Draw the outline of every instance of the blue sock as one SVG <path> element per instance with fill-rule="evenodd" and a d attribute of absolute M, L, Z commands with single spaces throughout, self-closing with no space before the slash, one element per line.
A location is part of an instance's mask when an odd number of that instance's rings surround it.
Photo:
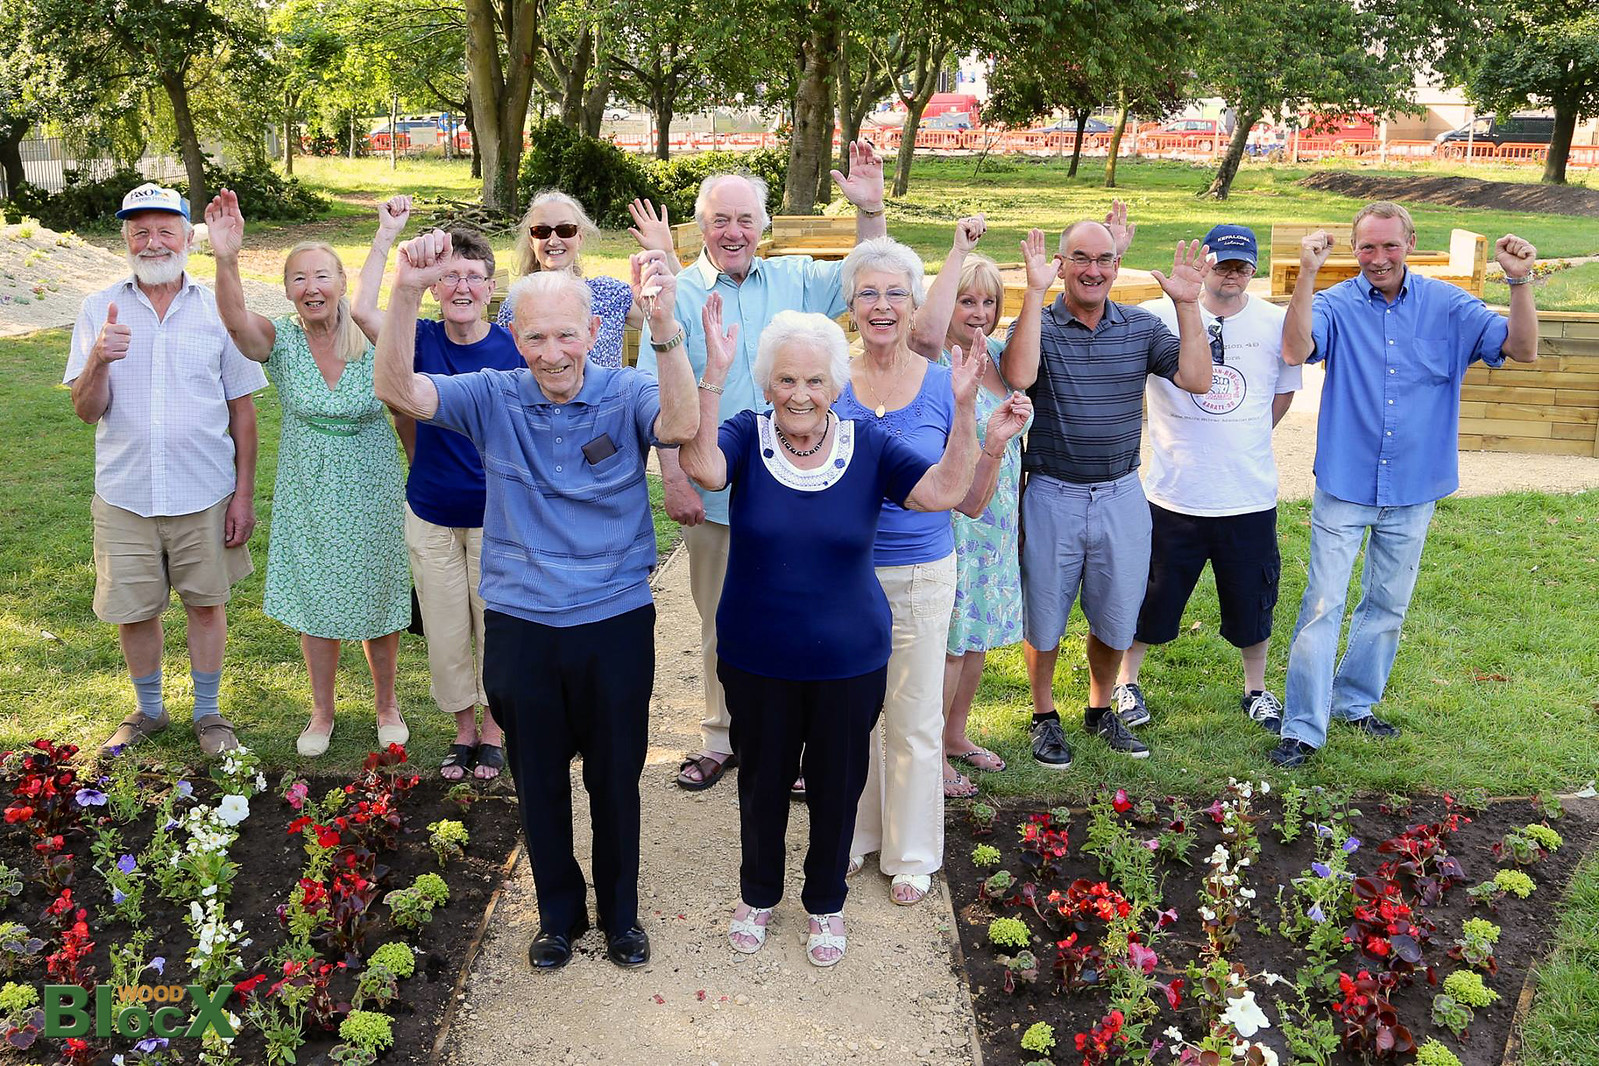
<path fill-rule="evenodd" d="M 144 677 L 131 678 L 135 688 L 138 706 L 142 714 L 151 719 L 157 719 L 164 711 L 162 691 L 162 671 L 158 669 L 153 673 Z"/>
<path fill-rule="evenodd" d="M 194 699 L 193 706 L 193 718 L 197 720 L 206 716 L 219 714 L 218 696 L 221 674 L 221 670 L 205 672 L 191 669 Z"/>

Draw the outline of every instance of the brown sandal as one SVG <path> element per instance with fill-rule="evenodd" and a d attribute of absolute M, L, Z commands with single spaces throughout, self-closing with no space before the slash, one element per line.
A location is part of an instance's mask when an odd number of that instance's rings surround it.
<path fill-rule="evenodd" d="M 736 755 L 730 754 L 719 760 L 710 754 L 686 755 L 680 765 L 675 781 L 679 787 L 689 791 L 699 791 L 711 788 L 719 781 L 728 768 L 736 764 Z M 698 772 L 698 779 L 686 775 L 691 768 Z"/>

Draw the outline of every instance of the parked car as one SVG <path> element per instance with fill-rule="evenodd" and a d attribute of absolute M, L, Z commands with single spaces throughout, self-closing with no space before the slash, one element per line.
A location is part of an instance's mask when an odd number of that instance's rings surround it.
<path fill-rule="evenodd" d="M 923 113 L 924 120 L 930 117 L 952 112 L 958 112 L 973 116 L 981 112 L 981 102 L 975 94 L 942 92 L 933 94 Z M 900 111 L 905 110 L 903 102 L 895 100 L 894 109 Z"/>
<path fill-rule="evenodd" d="M 1490 143 L 1496 145 L 1507 143 L 1547 144 L 1551 142 L 1554 130 L 1554 117 L 1540 114 L 1514 114 L 1501 121 L 1496 117 L 1479 117 L 1472 122 L 1439 135 L 1434 141 L 1441 146 L 1459 141 L 1463 147 L 1465 141 Z"/>
<path fill-rule="evenodd" d="M 627 108 L 619 106 L 608 106 L 603 113 L 603 118 L 608 121 L 619 121 L 628 119 L 632 117 L 631 113 Z"/>
<path fill-rule="evenodd" d="M 416 146 L 437 144 L 439 140 L 439 132 L 436 123 L 430 120 L 400 120 L 396 125 L 399 132 L 397 147 L 403 148 Z M 387 122 L 367 136 L 372 149 L 378 151 L 386 151 L 390 148 L 391 126 Z"/>
<path fill-rule="evenodd" d="M 1335 145 L 1348 141 L 1376 141 L 1377 135 L 1375 115 L 1371 113 L 1332 114 L 1328 113 L 1301 113 L 1298 118 L 1302 136 L 1326 138 L 1330 137 Z"/>
<path fill-rule="evenodd" d="M 1075 133 L 1077 129 L 1076 119 L 1066 118 L 1051 125 L 1040 128 L 1042 132 L 1066 132 Z M 1089 117 L 1083 131 L 1085 135 L 1108 133 L 1112 128 L 1109 124 L 1099 119 Z"/>
<path fill-rule="evenodd" d="M 1159 136 L 1180 138 L 1183 149 L 1209 152 L 1225 144 L 1228 135 L 1220 130 L 1218 121 L 1213 119 L 1176 119 L 1167 122 L 1161 126 L 1157 132 Z"/>
<path fill-rule="evenodd" d="M 971 128 L 973 124 L 973 117 L 971 113 L 960 111 L 948 111 L 933 115 L 924 115 L 918 128 L 930 130 L 952 130 L 963 131 Z"/>

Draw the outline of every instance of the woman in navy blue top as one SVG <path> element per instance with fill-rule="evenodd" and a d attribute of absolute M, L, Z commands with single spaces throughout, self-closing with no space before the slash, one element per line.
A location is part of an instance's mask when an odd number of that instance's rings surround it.
<path fill-rule="evenodd" d="M 723 335 L 720 297 L 713 293 L 703 310 L 708 362 L 701 383 L 701 430 L 680 452 L 684 473 L 709 492 L 731 486 L 727 574 L 717 614 L 718 676 L 725 687 L 738 766 L 742 853 L 740 898 L 728 934 L 733 948 L 748 953 L 761 948 L 772 909 L 781 900 L 790 785 L 800 770 L 807 777 L 810 830 L 802 902 L 811 916 L 807 957 L 817 966 L 833 966 L 844 953 L 845 876 L 856 806 L 867 775 L 868 737 L 883 702 L 891 629 L 889 605 L 873 568 L 873 548 L 885 499 L 914 512 L 945 512 L 966 494 L 976 462 L 974 399 L 984 357 L 967 362 L 957 351 L 943 401 L 960 414 L 944 448 L 930 458 L 870 422 L 842 420 L 830 410 L 849 378 L 848 348 L 841 329 L 826 316 L 787 311 L 776 314 L 761 336 L 753 375 L 774 410 L 768 413 L 742 412 L 718 427 L 718 396 L 736 350 L 737 326 Z"/>

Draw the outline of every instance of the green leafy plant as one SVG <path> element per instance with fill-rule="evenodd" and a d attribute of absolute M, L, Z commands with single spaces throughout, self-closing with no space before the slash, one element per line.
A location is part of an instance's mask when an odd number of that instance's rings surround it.
<path fill-rule="evenodd" d="M 1563 844 L 1563 840 L 1559 833 L 1546 825 L 1534 823 L 1526 826 L 1521 830 L 1523 834 L 1532 838 L 1541 846 L 1550 853 L 1558 851 Z"/>
<path fill-rule="evenodd" d="M 1450 956 L 1459 959 L 1475 969 L 1482 970 L 1491 974 L 1497 972 L 1497 961 L 1494 955 L 1494 947 L 1500 934 L 1500 927 L 1484 919 L 1472 918 L 1465 921 L 1462 926 L 1462 933 L 1449 952 Z"/>
<path fill-rule="evenodd" d="M 1497 872 L 1492 882 L 1502 891 L 1512 894 L 1523 899 L 1527 898 L 1532 894 L 1536 887 L 1532 878 L 1524 872 L 1517 870 L 1504 869 Z"/>
<path fill-rule="evenodd" d="M 1564 811 L 1559 797 L 1553 793 L 1541 792 L 1533 796 L 1533 804 L 1544 817 L 1549 820 L 1556 820 L 1564 816 Z"/>
<path fill-rule="evenodd" d="M 384 896 L 384 902 L 390 906 L 395 923 L 403 928 L 418 929 L 431 921 L 434 910 L 448 901 L 449 895 L 447 884 L 437 874 L 424 873 L 408 888 L 392 890 Z"/>
<path fill-rule="evenodd" d="M 1463 1038 L 1474 1018 L 1472 1008 L 1445 993 L 1439 993 L 1434 997 L 1431 1009 L 1431 1018 L 1434 1023 L 1447 1029 L 1458 1037 Z"/>
<path fill-rule="evenodd" d="M 1045 1022 L 1036 1022 L 1029 1026 L 1022 1036 L 1020 1045 L 1023 1050 L 1033 1052 L 1047 1056 L 1056 1045 L 1053 1027 Z"/>
<path fill-rule="evenodd" d="M 991 944 L 997 947 L 1007 947 L 1024 948 L 1031 942 L 1031 936 L 1024 922 L 1018 919 L 1002 917 L 991 920 L 988 927 L 988 937 Z"/>
<path fill-rule="evenodd" d="M 1486 789 L 1479 786 L 1473 786 L 1461 790 L 1453 795 L 1453 803 L 1455 807 L 1470 813 L 1479 813 L 1488 809 L 1491 799 Z"/>
<path fill-rule="evenodd" d="M 1292 844 L 1302 833 L 1305 802 L 1310 791 L 1295 784 L 1291 783 L 1279 792 L 1282 809 L 1280 820 L 1272 825 L 1279 835 L 1282 844 Z"/>
<path fill-rule="evenodd" d="M 1436 1039 L 1430 1039 L 1417 1048 L 1416 1066 L 1462 1066 L 1461 1061 L 1448 1047 Z"/>
<path fill-rule="evenodd" d="M 430 845 L 440 866 L 446 866 L 448 861 L 463 858 L 465 846 L 469 843 L 469 834 L 462 822 L 450 820 L 440 820 L 429 825 Z"/>
<path fill-rule="evenodd" d="M 7 895 L 14 897 L 20 895 L 24 887 L 23 877 L 20 871 L 0 861 L 0 894 Z"/>
<path fill-rule="evenodd" d="M 393 1046 L 392 1021 L 386 1014 L 362 1010 L 351 1010 L 339 1026 L 339 1034 L 344 1043 L 333 1048 L 329 1054 L 330 1060 L 343 1066 L 370 1066 L 382 1051 Z"/>
<path fill-rule="evenodd" d="M 464 814 L 477 799 L 477 793 L 470 783 L 463 781 L 457 783 L 445 791 L 444 800 L 454 805 Z"/>
<path fill-rule="evenodd" d="M 1480 974 L 1469 970 L 1458 970 L 1448 975 L 1443 982 L 1443 991 L 1454 999 L 1474 1008 L 1485 1008 L 1500 998 L 1496 992 L 1486 986 Z"/>
<path fill-rule="evenodd" d="M 370 958 L 369 963 L 387 968 L 399 978 L 408 978 L 414 975 L 415 968 L 415 954 L 410 946 L 401 942 L 391 942 L 377 949 Z"/>
<path fill-rule="evenodd" d="M 31 934 L 28 926 L 12 922 L 0 922 L 0 976 L 9 976 L 30 965 L 46 945 L 44 940 Z"/>
<path fill-rule="evenodd" d="M 971 856 L 973 864 L 978 867 L 997 866 L 1001 861 L 1001 853 L 997 848 L 986 844 L 979 844 L 974 847 Z"/>

